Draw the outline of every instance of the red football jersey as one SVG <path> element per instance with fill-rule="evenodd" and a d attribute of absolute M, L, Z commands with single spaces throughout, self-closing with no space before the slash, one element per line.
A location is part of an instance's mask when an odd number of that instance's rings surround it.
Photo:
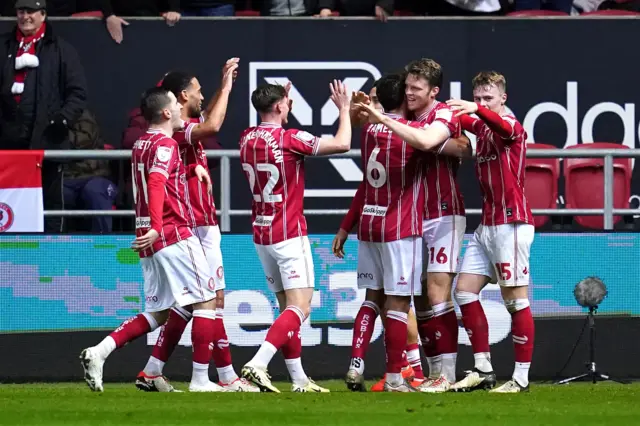
<path fill-rule="evenodd" d="M 512 129 L 510 138 L 503 138 L 489 128 L 483 120 L 476 118 L 472 125 L 473 133 L 477 136 L 476 149 L 476 173 L 483 193 L 482 224 L 493 226 L 503 224 L 518 222 L 533 224 L 533 217 L 524 192 L 526 145 L 527 133 L 513 115 L 506 115 L 501 117 Z"/>
<path fill-rule="evenodd" d="M 445 155 L 439 155 L 435 152 L 425 154 L 424 186 L 425 196 L 425 220 L 454 215 L 465 215 L 463 196 L 459 189 L 456 178 L 460 162 L 458 158 Z M 461 130 L 459 120 L 444 102 L 434 101 L 429 110 L 425 112 L 416 119 L 424 125 L 429 124 L 440 123 L 448 129 L 451 137 L 459 137 Z"/>
<path fill-rule="evenodd" d="M 193 214 L 188 217 L 191 227 L 204 226 L 212 226 L 217 225 L 217 220 L 215 204 L 213 194 L 209 192 L 205 182 L 200 182 L 196 175 L 187 177 L 189 197 L 191 202 Z M 199 140 L 192 140 L 191 136 L 191 132 L 195 126 L 203 121 L 203 117 L 198 118 L 191 118 L 185 125 L 185 129 L 174 132 L 173 138 L 177 141 L 180 147 L 180 154 L 185 166 L 194 165 L 201 165 L 209 172 L 206 154 L 202 144 Z"/>
<path fill-rule="evenodd" d="M 359 190 L 364 192 L 364 203 L 362 207 L 358 228 L 359 239 L 363 241 L 380 242 L 394 241 L 411 236 L 420 236 L 422 232 L 422 223 L 424 210 L 423 169 L 422 161 L 423 153 L 415 150 L 399 137 L 382 124 L 368 124 L 363 128 L 361 146 L 364 175 L 363 186 Z M 397 115 L 386 114 L 400 122 L 416 128 L 422 127 L 421 123 L 408 121 Z"/>
<path fill-rule="evenodd" d="M 307 234 L 307 226 L 303 211 L 304 185 L 304 156 L 316 154 L 321 140 L 307 132 L 293 129 L 285 130 L 280 125 L 262 122 L 259 126 L 246 129 L 240 138 L 240 158 L 253 195 L 252 214 L 254 241 L 258 244 L 269 245 Z"/>
<path fill-rule="evenodd" d="M 162 229 L 159 237 L 150 249 L 140 252 L 140 258 L 147 257 L 164 248 L 193 235 L 186 217 L 191 214 L 187 191 L 186 172 L 179 155 L 179 148 L 176 141 L 160 132 L 150 130 L 134 143 L 132 155 L 132 170 L 133 186 L 136 214 L 136 236 L 142 236 L 150 229 L 151 223 L 147 185 L 148 177 L 153 173 L 159 173 L 167 179 L 165 183 L 165 195 L 162 218 Z"/>

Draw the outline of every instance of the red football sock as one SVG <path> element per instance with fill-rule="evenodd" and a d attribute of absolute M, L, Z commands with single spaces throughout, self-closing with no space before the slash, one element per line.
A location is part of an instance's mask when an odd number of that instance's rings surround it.
<path fill-rule="evenodd" d="M 520 363 L 531 363 L 534 344 L 534 323 L 530 307 L 525 307 L 527 308 L 512 313 L 512 336 L 514 344 L 514 348 L 515 362 Z"/>
<path fill-rule="evenodd" d="M 302 347 L 301 338 L 301 330 L 299 329 L 294 332 L 292 336 L 282 347 L 282 352 L 285 360 L 301 358 Z"/>
<path fill-rule="evenodd" d="M 376 319 L 379 314 L 379 309 L 375 303 L 368 301 L 364 301 L 355 318 L 351 351 L 351 357 L 364 359 L 375 327 L 375 323 Z"/>
<path fill-rule="evenodd" d="M 120 348 L 131 341 L 132 341 L 156 328 L 150 324 L 152 320 L 155 325 L 155 320 L 148 314 L 139 314 L 134 317 L 128 319 L 123 323 L 109 335 L 116 343 L 116 348 Z M 148 320 L 147 315 L 150 317 Z"/>
<path fill-rule="evenodd" d="M 163 362 L 167 362 L 178 343 L 187 325 L 191 318 L 191 314 L 186 311 L 177 310 L 173 307 L 169 312 L 167 320 L 161 330 L 157 341 L 152 351 L 152 355 L 151 356 Z"/>
<path fill-rule="evenodd" d="M 196 310 L 193 312 L 192 339 L 193 362 L 203 365 L 209 365 L 211 358 L 211 349 L 214 336 L 215 322 L 215 311 L 211 310 Z"/>
<path fill-rule="evenodd" d="M 294 306 L 288 306 L 278 317 L 268 331 L 265 341 L 271 344 L 277 350 L 283 347 L 293 336 L 300 328 L 304 318 L 302 311 L 298 308 Z"/>
<path fill-rule="evenodd" d="M 214 323 L 214 331 L 213 344 L 212 357 L 216 366 L 218 369 L 226 367 L 232 364 L 232 360 L 228 338 L 224 324 L 223 317 L 220 313 L 217 313 L 215 322 Z"/>
<path fill-rule="evenodd" d="M 403 362 L 403 355 L 406 344 L 407 336 L 407 314 L 402 312 L 389 310 L 387 314 L 385 337 L 385 344 L 387 356 L 387 373 L 401 373 Z"/>
<path fill-rule="evenodd" d="M 489 329 L 487 319 L 481 304 L 478 300 L 477 300 L 467 304 L 460 305 L 462 316 L 462 322 L 469 336 L 474 354 L 475 353 L 486 353 L 490 352 L 489 337 Z"/>
<path fill-rule="evenodd" d="M 419 335 L 421 339 L 423 349 L 427 358 L 438 356 L 437 355 L 435 342 L 436 338 L 436 333 L 437 329 L 433 320 L 434 316 L 430 313 L 417 313 L 417 320 Z"/>
<path fill-rule="evenodd" d="M 413 369 L 414 373 L 416 379 L 424 379 L 424 374 L 422 368 L 421 357 L 420 353 L 419 344 L 416 343 L 407 345 L 405 351 L 407 360 Z"/>
<path fill-rule="evenodd" d="M 435 340 L 438 354 L 453 354 L 457 353 L 458 345 L 458 324 L 455 310 L 452 310 L 438 317 L 439 319 L 437 326 L 440 333 L 440 338 Z"/>

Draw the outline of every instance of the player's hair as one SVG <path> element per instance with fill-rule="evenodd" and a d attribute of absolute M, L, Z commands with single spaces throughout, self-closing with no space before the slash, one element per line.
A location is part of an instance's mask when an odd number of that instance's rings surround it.
<path fill-rule="evenodd" d="M 162 113 L 163 110 L 168 107 L 171 102 L 171 98 L 169 96 L 169 92 L 167 89 L 160 87 L 154 87 L 144 92 L 141 98 L 140 108 L 143 116 L 150 124 L 159 124 L 163 122 Z"/>
<path fill-rule="evenodd" d="M 270 111 L 274 104 L 280 101 L 287 96 L 286 90 L 282 85 L 264 84 L 255 89 L 251 96 L 251 101 L 254 108 L 260 113 L 266 113 Z"/>
<path fill-rule="evenodd" d="M 505 77 L 501 74 L 495 71 L 484 71 L 477 74 L 472 80 L 472 88 L 474 89 L 478 87 L 495 85 L 501 92 L 506 92 L 506 81 Z"/>
<path fill-rule="evenodd" d="M 442 67 L 434 60 L 426 58 L 421 58 L 421 59 L 410 62 L 405 68 L 406 73 L 419 77 L 424 78 L 428 83 L 431 88 L 437 87 L 441 89 L 443 82 L 443 74 Z"/>
<path fill-rule="evenodd" d="M 178 99 L 181 92 L 188 89 L 192 81 L 195 77 L 194 75 L 183 71 L 171 71 L 164 76 L 161 87 L 166 90 L 171 91 Z"/>
<path fill-rule="evenodd" d="M 392 111 L 401 108 L 404 102 L 405 96 L 405 78 L 404 74 L 398 73 L 386 75 L 377 80 L 375 84 L 378 100 L 384 109 L 384 111 Z"/>

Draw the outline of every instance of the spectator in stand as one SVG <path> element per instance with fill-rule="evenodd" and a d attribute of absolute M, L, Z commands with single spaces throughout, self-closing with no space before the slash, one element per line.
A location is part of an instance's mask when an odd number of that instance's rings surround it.
<path fill-rule="evenodd" d="M 73 47 L 55 34 L 52 24 L 46 21 L 46 0 L 18 0 L 15 5 L 17 13 L 17 27 L 0 41 L 0 149 L 26 150 L 31 149 L 70 149 L 69 128 L 73 126 L 86 106 L 86 83 L 83 69 L 77 53 Z M 60 161 L 44 160 L 42 167 L 43 197 L 45 210 L 63 210 L 63 180 L 66 164 Z M 63 221 L 60 217 L 45 220 L 45 232 L 62 232 Z"/>
<path fill-rule="evenodd" d="M 385 23 L 389 15 L 393 15 L 394 7 L 394 0 L 319 0 L 318 5 L 320 12 L 315 16 L 324 17 L 329 17 L 334 12 L 339 12 L 341 16 L 373 16 Z"/>
<path fill-rule="evenodd" d="M 234 16 L 235 10 L 234 6 L 235 2 L 234 0 L 181 0 L 182 16 L 206 16 L 211 17 L 230 16 Z"/>
<path fill-rule="evenodd" d="M 473 16 L 478 17 L 487 16 L 502 15 L 502 8 L 500 0 L 478 0 L 474 1 L 462 0 L 430 0 L 427 6 L 428 15 L 433 16 Z"/>
<path fill-rule="evenodd" d="M 112 210 L 118 189 L 111 179 L 111 172 L 108 160 L 84 160 L 69 164 L 68 171 L 65 175 L 64 184 L 64 209 L 108 210 Z M 81 116 L 76 122 L 70 132 L 71 145 L 73 149 L 88 150 L 105 150 L 105 143 L 101 135 L 95 116 L 88 110 L 84 110 Z M 112 232 L 112 216 L 96 216 L 91 219 L 90 232 L 103 234 Z M 67 226 L 67 230 L 87 230 L 82 226 Z"/>
<path fill-rule="evenodd" d="M 573 3 L 573 0 L 514 0 L 515 11 L 536 10 L 549 10 L 565 12 L 570 15 Z"/>
<path fill-rule="evenodd" d="M 318 10 L 317 5 L 318 0 L 263 0 L 256 3 L 261 3 L 261 15 L 266 16 L 311 16 Z"/>
<path fill-rule="evenodd" d="M 130 24 L 119 16 L 162 16 L 170 27 L 174 25 L 181 19 L 180 6 L 180 0 L 170 0 L 166 1 L 154 0 L 99 0 L 100 9 L 104 16 L 108 32 L 116 43 L 120 44 L 123 40 L 123 26 L 127 26 Z M 168 11 L 166 10 L 168 5 Z"/>

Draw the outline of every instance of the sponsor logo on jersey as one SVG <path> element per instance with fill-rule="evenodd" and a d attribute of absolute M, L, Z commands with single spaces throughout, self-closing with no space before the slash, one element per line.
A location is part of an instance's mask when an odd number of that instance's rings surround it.
<path fill-rule="evenodd" d="M 257 215 L 253 223 L 253 226 L 257 226 L 261 227 L 266 226 L 271 226 L 273 222 L 274 218 L 274 216 L 269 216 Z"/>
<path fill-rule="evenodd" d="M 149 228 L 151 227 L 150 222 L 150 217 L 137 217 L 136 220 L 136 229 L 143 228 Z"/>
<path fill-rule="evenodd" d="M 373 205 L 365 205 L 363 208 L 362 214 L 365 215 L 375 216 L 382 217 L 386 216 L 387 211 L 388 207 L 379 206 Z"/>

